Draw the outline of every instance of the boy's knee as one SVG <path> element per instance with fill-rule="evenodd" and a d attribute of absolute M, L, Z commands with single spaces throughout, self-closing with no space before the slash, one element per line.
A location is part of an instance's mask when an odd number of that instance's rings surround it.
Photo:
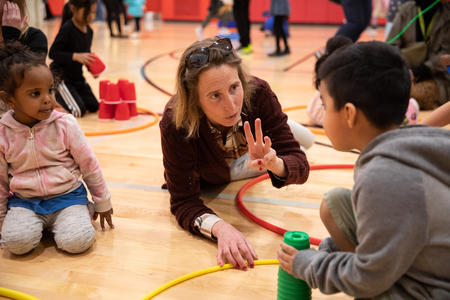
<path fill-rule="evenodd" d="M 2 245 L 9 251 L 14 254 L 19 255 L 25 254 L 29 252 L 38 246 L 42 237 L 42 230 L 36 230 L 31 230 L 27 232 L 21 231 L 2 230 Z"/>
<path fill-rule="evenodd" d="M 320 211 L 319 209 L 320 217 L 321 221 L 322 219 L 322 223 L 326 224 L 331 217 L 332 219 L 332 217 L 329 210 L 326 202 L 325 199 L 322 199 L 322 201 L 320 205 Z"/>
<path fill-rule="evenodd" d="M 62 233 L 55 235 L 55 241 L 58 248 L 69 253 L 75 254 L 84 252 L 92 246 L 95 241 L 95 230 L 91 224 L 88 224 L 91 226 L 82 226 L 78 228 L 72 230 L 65 233 Z"/>
<path fill-rule="evenodd" d="M 351 191 L 345 188 L 336 187 L 332 189 L 325 194 L 320 207 L 320 215 L 321 219 L 324 223 L 331 218 L 333 218 L 330 209 L 335 209 L 344 205 L 345 200 L 350 199 Z"/>

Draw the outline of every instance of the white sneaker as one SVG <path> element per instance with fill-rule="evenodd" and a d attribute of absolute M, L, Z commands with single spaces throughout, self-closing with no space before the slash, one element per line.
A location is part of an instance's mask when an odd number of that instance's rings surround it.
<path fill-rule="evenodd" d="M 140 37 L 140 33 L 135 31 L 136 32 L 132 32 L 130 35 L 130 38 L 134 38 L 135 39 Z"/>
<path fill-rule="evenodd" d="M 195 32 L 197 36 L 200 39 L 198 40 L 202 40 L 204 39 L 203 28 L 200 26 L 199 26 L 195 28 Z"/>

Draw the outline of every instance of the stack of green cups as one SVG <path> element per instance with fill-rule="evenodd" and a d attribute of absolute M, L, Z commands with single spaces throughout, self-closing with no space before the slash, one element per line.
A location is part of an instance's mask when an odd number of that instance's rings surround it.
<path fill-rule="evenodd" d="M 277 300 L 290 300 L 294 299 L 299 300 L 307 300 L 311 299 L 311 288 L 307 285 L 305 281 L 296 278 L 286 272 L 279 266 L 278 275 L 278 281 Z M 300 231 L 289 231 L 284 234 L 283 241 L 287 244 L 294 247 L 298 250 L 309 249 L 310 247 L 308 234 Z"/>

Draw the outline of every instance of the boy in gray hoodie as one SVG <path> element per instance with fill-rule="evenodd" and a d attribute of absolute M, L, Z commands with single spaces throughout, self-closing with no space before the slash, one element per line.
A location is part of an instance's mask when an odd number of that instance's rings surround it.
<path fill-rule="evenodd" d="M 375 41 L 344 46 L 318 60 L 316 80 L 325 110 L 324 128 L 335 149 L 341 152 L 356 148 L 362 152 L 355 165 L 353 190 L 333 189 L 325 195 L 320 210 L 320 216 L 331 236 L 323 240 L 318 249 L 298 250 L 283 243 L 278 253 L 281 267 L 292 275 L 305 281 L 313 288 L 318 288 L 325 294 L 343 292 L 356 298 L 397 299 L 450 299 L 450 130 L 421 126 L 400 127 L 408 104 L 410 89 L 410 78 L 407 66 L 398 52 L 392 46 Z"/>

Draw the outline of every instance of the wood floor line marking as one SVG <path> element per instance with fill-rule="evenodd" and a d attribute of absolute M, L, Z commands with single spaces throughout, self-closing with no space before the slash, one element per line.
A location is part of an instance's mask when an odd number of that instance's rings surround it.
<path fill-rule="evenodd" d="M 303 202 L 296 202 L 285 200 L 267 198 L 250 196 L 244 196 L 242 200 L 246 201 L 258 203 L 272 204 L 277 205 L 288 206 L 304 208 L 317 209 L 320 207 L 320 204 Z M 156 186 L 152 186 L 135 184 L 116 182 L 107 181 L 107 185 L 112 187 L 116 187 L 134 189 L 149 191 L 154 192 L 159 192 L 168 193 L 168 191 Z M 214 193 L 209 192 L 201 194 L 204 196 L 224 199 L 234 200 L 236 196 L 231 194 L 223 193 Z"/>

